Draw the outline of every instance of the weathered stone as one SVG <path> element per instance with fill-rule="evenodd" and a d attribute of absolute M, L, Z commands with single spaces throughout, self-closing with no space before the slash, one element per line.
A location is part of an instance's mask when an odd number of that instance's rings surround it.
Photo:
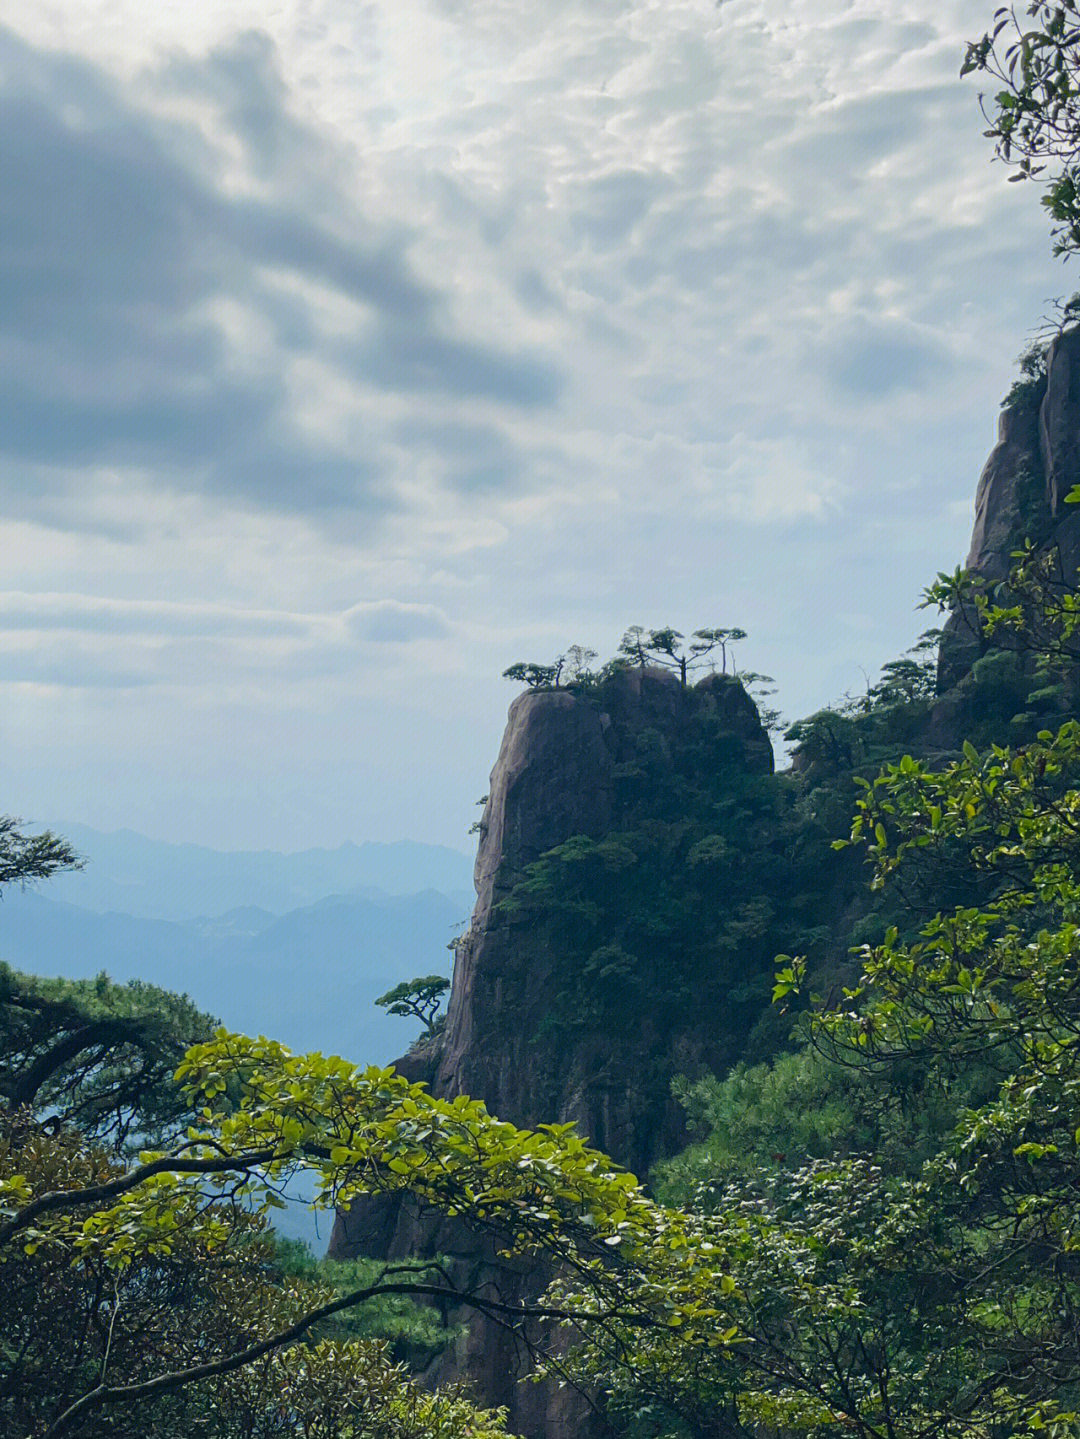
<path fill-rule="evenodd" d="M 1045 388 L 1000 412 L 998 440 L 986 463 L 977 489 L 973 533 L 966 569 L 994 584 L 1007 576 L 1012 552 L 1026 540 L 1057 549 L 1062 574 L 1072 579 L 1080 565 L 1080 516 L 1064 500 L 1080 479 L 1080 327 L 1059 335 L 1048 349 Z M 939 651 L 938 690 L 943 696 L 962 681 L 982 651 L 971 616 L 959 612 L 948 617 Z"/>
<path fill-rule="evenodd" d="M 1051 517 L 1057 523 L 1067 512 L 1064 506 L 1065 497 L 1073 486 L 1080 481 L 1080 329 L 1072 329 L 1058 336 L 1050 347 L 1047 357 L 1047 379 L 1046 392 L 1040 408 L 1040 445 L 1045 481 L 1045 495 Z"/>
<path fill-rule="evenodd" d="M 1027 533 L 1045 534 L 1050 524 L 1050 508 L 1046 500 L 1045 472 L 1041 450 L 1042 436 L 1039 412 L 1028 402 L 1000 412 L 997 442 L 983 469 L 976 493 L 974 526 L 966 567 L 993 581 L 1006 577 L 1011 552 Z"/>
<path fill-rule="evenodd" d="M 716 1015 L 700 1015 L 686 1032 L 672 1033 L 646 1018 L 633 1028 L 544 1042 L 544 1022 L 551 1014 L 554 962 L 550 936 L 508 919 L 496 907 L 530 863 L 573 836 L 600 837 L 613 826 L 616 766 L 632 756 L 634 737 L 649 728 L 673 738 L 702 708 L 719 714 L 725 746 L 716 763 L 759 774 L 773 771 L 772 749 L 752 701 L 732 677 L 714 675 L 686 690 L 671 671 L 632 668 L 607 685 L 602 701 L 564 691 L 528 692 L 513 702 L 483 816 L 475 873 L 477 903 L 469 930 L 456 952 L 454 979 L 445 1028 L 437 1046 L 406 1061 L 411 1076 L 429 1078 L 434 1093 L 448 1098 L 463 1093 L 483 1099 L 493 1113 L 520 1126 L 575 1120 L 588 1140 L 639 1174 L 686 1143 L 682 1111 L 670 1095 L 670 1075 L 719 1065 Z M 468 1376 L 486 1402 L 509 1406 L 512 1430 L 535 1439 L 590 1439 L 594 1427 L 582 1402 L 569 1391 L 516 1381 L 529 1365 L 505 1330 L 473 1317 L 467 1339 L 438 1363 L 432 1379 Z M 453 1255 L 461 1280 L 487 1282 L 516 1298 L 534 1294 L 543 1277 L 506 1267 L 461 1223 L 432 1222 L 404 1203 L 361 1203 L 338 1218 L 331 1244 L 333 1255 L 435 1253 Z"/>

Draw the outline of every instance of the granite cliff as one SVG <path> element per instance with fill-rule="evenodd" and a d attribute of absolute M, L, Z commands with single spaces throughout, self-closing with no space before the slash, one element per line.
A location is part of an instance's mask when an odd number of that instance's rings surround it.
<path fill-rule="evenodd" d="M 625 834 L 646 761 L 654 754 L 684 777 L 704 761 L 720 794 L 772 776 L 773 752 L 752 700 L 732 677 L 711 676 L 685 689 L 671 672 L 640 668 L 619 674 L 595 694 L 558 690 L 526 692 L 513 701 L 484 812 L 475 871 L 477 902 L 468 932 L 458 946 L 446 1026 L 435 1042 L 414 1047 L 397 1066 L 444 1098 L 463 1093 L 482 1098 L 492 1112 L 519 1125 L 574 1120 L 593 1143 L 639 1174 L 686 1142 L 682 1112 L 669 1093 L 672 1074 L 722 1068 L 737 1055 L 746 1030 L 738 1017 L 728 1024 L 709 1006 L 691 1005 L 672 1013 L 658 1002 L 551 1031 L 552 1011 L 567 1003 L 561 966 L 572 943 L 559 916 L 539 919 L 509 902 L 538 861 L 567 843 L 602 843 L 615 832 Z M 461 1227 L 422 1219 L 405 1204 L 365 1203 L 338 1217 L 331 1244 L 331 1255 L 435 1253 L 451 1256 L 472 1281 L 481 1272 L 504 1294 L 534 1293 L 541 1278 L 510 1271 Z M 513 1431 L 550 1439 L 589 1434 L 589 1420 L 577 1398 L 542 1386 L 517 1384 L 528 1363 L 502 1329 L 473 1319 L 468 1334 L 442 1363 L 439 1375 L 468 1373 L 488 1401 L 510 1406 Z M 763 994 L 772 970 L 763 964 L 760 979 Z"/>
<path fill-rule="evenodd" d="M 717 1016 L 677 1033 L 657 1025 L 653 1014 L 641 1015 L 631 1030 L 586 1029 L 570 1047 L 536 1042 L 550 1016 L 554 985 L 545 961 L 554 946 L 500 908 L 529 864 L 573 836 L 602 837 L 620 823 L 619 768 L 630 763 L 636 737 L 649 732 L 672 738 L 704 712 L 714 717 L 727 744 L 716 760 L 734 774 L 773 772 L 772 750 L 753 703 L 737 682 L 717 676 L 685 690 L 669 672 L 639 668 L 620 675 L 598 705 L 563 691 L 524 694 L 514 702 L 491 783 L 476 864 L 477 907 L 458 957 L 444 1038 L 432 1078 L 437 1093 L 482 1095 L 493 1112 L 525 1126 L 549 1119 L 576 1120 L 592 1142 L 640 1174 L 683 1137 L 681 1117 L 664 1084 L 660 1092 L 642 1092 L 640 1079 L 661 1056 L 668 1074 L 681 1063 L 713 1058 Z"/>
<path fill-rule="evenodd" d="M 1024 540 L 1056 549 L 1061 574 L 1072 580 L 1080 566 L 1080 509 L 1066 504 L 1065 496 L 1080 479 L 1080 328 L 1063 331 L 1050 345 L 1045 357 L 1045 374 L 1018 387 L 1020 394 L 999 413 L 998 439 L 981 474 L 976 494 L 974 527 L 965 569 L 992 583 L 1006 578 L 1011 554 Z M 961 612 L 949 617 L 940 651 L 938 687 L 942 695 L 960 685 L 983 650 Z"/>

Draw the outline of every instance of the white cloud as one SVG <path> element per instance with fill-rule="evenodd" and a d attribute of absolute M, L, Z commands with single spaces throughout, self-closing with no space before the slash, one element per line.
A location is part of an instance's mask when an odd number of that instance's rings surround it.
<path fill-rule="evenodd" d="M 45 684 L 61 688 L 159 686 L 172 690 L 206 690 L 208 675 L 216 685 L 226 675 L 231 685 L 248 678 L 255 686 L 268 677 L 278 686 L 316 676 L 348 678 L 386 665 L 378 650 L 399 654 L 401 646 L 449 639 L 452 630 L 444 613 L 434 605 L 385 600 L 361 601 L 338 613 L 292 613 L 219 604 L 120 599 L 72 593 L 0 591 L 0 684 Z"/>
<path fill-rule="evenodd" d="M 990 165 L 972 85 L 956 79 L 964 43 L 990 21 L 964 0 L 724 0 L 563 0 L 541 7 L 518 0 L 292 0 L 195 7 L 127 0 L 16 0 L 8 8 L 5 154 L 33 184 L 7 185 L 0 200 L 0 270 L 20 277 L 0 332 L 0 434 L 7 585 L 18 591 L 19 733 L 47 791 L 50 754 L 69 779 L 77 751 L 130 758 L 129 797 L 168 753 L 146 737 L 183 728 L 174 702 L 223 719 L 202 738 L 233 733 L 225 712 L 260 716 L 246 765 L 252 840 L 267 802 L 257 777 L 293 763 L 296 739 L 267 719 L 274 706 L 325 717 L 321 753 L 353 777 L 334 789 L 340 824 L 351 794 L 356 837 L 391 810 L 388 756 L 414 745 L 392 781 L 413 834 L 443 823 L 424 807 L 440 784 L 470 797 L 490 760 L 504 699 L 496 677 L 519 643 L 614 642 L 625 622 L 743 623 L 792 712 L 828 701 L 827 675 L 885 658 L 914 632 L 910 604 L 925 579 L 966 552 L 967 511 L 1011 363 L 1049 295 L 1070 286 L 1050 260 L 1037 198 Z M 807 620 L 831 610 L 866 617 L 867 629 L 806 644 Z M 79 724 L 57 717 L 55 683 L 67 666 L 80 683 Z M 94 664 L 104 687 L 132 679 L 120 720 L 93 702 Z M 347 716 L 357 709 L 374 762 L 358 771 Z M 460 719 L 459 739 L 443 744 L 448 714 Z"/>

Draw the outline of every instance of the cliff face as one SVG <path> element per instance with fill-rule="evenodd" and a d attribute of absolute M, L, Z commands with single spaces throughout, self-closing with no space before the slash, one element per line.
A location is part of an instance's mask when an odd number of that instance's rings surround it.
<path fill-rule="evenodd" d="M 444 1041 L 432 1082 L 437 1094 L 482 1096 L 491 1111 L 518 1124 L 575 1120 L 593 1143 L 641 1174 L 683 1137 L 678 1108 L 665 1090 L 660 1096 L 642 1093 L 641 1076 L 661 1054 L 667 1075 L 709 1046 L 706 1034 L 663 1032 L 642 1019 L 631 1031 L 585 1033 L 567 1047 L 538 1040 L 551 1013 L 555 985 L 550 965 L 558 938 L 529 931 L 528 924 L 500 914 L 499 907 L 530 863 L 573 836 L 603 837 L 619 819 L 619 768 L 630 762 L 636 737 L 647 731 L 674 737 L 700 709 L 712 710 L 734 744 L 718 762 L 737 772 L 772 772 L 772 749 L 753 705 L 737 683 L 716 676 L 686 691 L 668 671 L 632 670 L 619 677 L 599 706 L 563 691 L 526 693 L 514 702 L 491 783 L 475 870 L 478 899 L 470 930 L 458 952 Z M 723 1021 L 714 1014 L 701 1031 L 719 1029 Z"/>
<path fill-rule="evenodd" d="M 409 1053 L 397 1067 L 445 1098 L 464 1093 L 484 1100 L 491 1112 L 519 1125 L 575 1120 L 588 1140 L 639 1174 L 686 1142 L 681 1111 L 670 1096 L 670 1077 L 677 1072 L 697 1072 L 729 1061 L 722 1014 L 698 1010 L 691 1022 L 673 1023 L 652 1011 L 629 1021 L 554 1033 L 547 1029 L 557 1000 L 563 940 L 560 929 L 516 915 L 504 905 L 531 864 L 575 836 L 599 841 L 625 818 L 625 790 L 643 749 L 668 752 L 702 734 L 711 737 L 708 759 L 721 786 L 772 773 L 772 750 L 753 704 L 737 682 L 717 675 L 685 690 L 671 672 L 631 669 L 607 684 L 600 698 L 563 691 L 527 692 L 514 701 L 491 781 L 475 869 L 477 903 L 469 931 L 458 948 L 446 1026 L 437 1043 Z M 588 1417 L 573 1395 L 515 1381 L 529 1367 L 503 1331 L 474 1318 L 467 1338 L 432 1377 L 468 1374 L 486 1402 L 509 1406 L 512 1431 L 547 1439 L 582 1439 L 590 1432 Z M 422 1220 L 406 1206 L 380 1202 L 360 1204 L 338 1218 L 331 1244 L 332 1255 L 436 1253 L 453 1255 L 462 1277 L 483 1276 L 505 1294 L 534 1293 L 540 1280 L 507 1271 L 461 1226 Z"/>
<path fill-rule="evenodd" d="M 997 443 L 984 466 L 977 490 L 973 533 L 966 568 L 994 583 L 1008 575 L 1010 552 L 1026 539 L 1057 547 L 1063 574 L 1072 577 L 1080 566 L 1080 514 L 1077 507 L 1065 504 L 1065 496 L 1080 479 L 1080 328 L 1060 334 L 1047 353 L 1045 383 L 1000 413 Z M 980 652 L 962 615 L 956 614 L 947 622 L 941 648 L 939 691 L 949 690 L 961 681 Z"/>

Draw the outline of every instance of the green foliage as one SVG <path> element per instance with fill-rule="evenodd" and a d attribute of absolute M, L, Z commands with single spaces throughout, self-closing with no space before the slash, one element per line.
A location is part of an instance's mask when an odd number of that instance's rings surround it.
<path fill-rule="evenodd" d="M 142 1142 L 158 1137 L 185 1112 L 172 1079 L 173 1072 L 190 1043 L 208 1037 L 217 1021 L 195 1009 L 188 999 L 137 981 L 118 986 L 102 973 L 92 980 L 41 979 L 21 974 L 0 961 L 0 1113 L 49 1113 L 54 1123 L 77 1126 L 85 1135 L 122 1147 L 131 1135 Z M 20 831 L 16 819 L 0 816 L 0 884 L 34 882 L 83 864 L 72 847 L 49 831 L 29 836 Z"/>
<path fill-rule="evenodd" d="M 549 665 L 544 665 L 533 662 L 517 662 L 508 667 L 503 673 L 503 677 L 513 681 L 525 683 L 530 689 L 546 690 L 558 687 L 562 664 L 557 661 Z"/>
<path fill-rule="evenodd" d="M 863 729 L 851 715 L 835 709 L 823 709 L 792 725 L 785 733 L 785 739 L 792 743 L 806 765 L 815 765 L 829 773 L 853 770 L 860 759 L 863 748 Z"/>
<path fill-rule="evenodd" d="M 95 1439 L 137 1432 L 158 1439 L 238 1439 L 461 1439 L 504 1434 L 502 1415 L 478 1410 L 455 1388 L 428 1395 L 414 1384 L 383 1338 L 370 1337 L 380 1319 L 403 1334 L 427 1333 L 431 1320 L 408 1312 L 402 1296 L 377 1296 L 385 1267 L 351 1275 L 303 1263 L 267 1230 L 265 1220 L 231 1204 L 206 1207 L 180 1185 L 157 1185 L 156 1208 L 145 1210 L 143 1232 L 110 1258 L 103 1225 L 86 1225 L 102 1212 L 90 1201 L 29 1239 L 0 1248 L 0 1433 L 25 1436 L 76 1434 Z M 49 1131 L 27 1124 L 4 1128 L 0 1142 L 0 1194 L 22 1177 L 28 1192 L 67 1190 L 87 1193 L 125 1172 L 115 1159 L 72 1131 Z M 352 1279 L 375 1296 L 367 1325 L 316 1324 L 289 1346 L 274 1345 L 247 1364 L 232 1364 L 233 1359 L 341 1299 L 340 1284 Z"/>
<path fill-rule="evenodd" d="M 1050 677 L 1065 681 L 1074 679 L 1080 655 L 1080 592 L 1062 573 L 1058 553 L 1055 547 L 1040 547 L 1028 538 L 1013 552 L 1007 581 L 1000 583 L 989 582 L 982 576 L 959 569 L 951 574 L 940 573 L 924 593 L 923 604 L 960 615 L 983 647 L 1009 651 L 1027 660 L 1045 685 Z M 1071 503 L 1080 490 L 1074 489 L 1065 499 Z"/>
<path fill-rule="evenodd" d="M 634 1179 L 586 1146 L 566 1123 L 524 1132 L 492 1118 L 480 1104 L 463 1097 L 443 1102 L 388 1069 L 357 1069 L 337 1057 L 292 1054 L 277 1044 L 222 1032 L 189 1050 L 177 1073 L 194 1124 L 161 1151 L 143 1151 L 135 1164 L 118 1160 L 71 1131 L 36 1123 L 22 1112 L 8 1117 L 0 1132 L 0 1287 L 22 1319 L 0 1350 L 0 1403 L 8 1403 L 17 1432 L 57 1439 L 62 1433 L 108 1433 L 112 1406 L 161 1402 L 170 1418 L 158 1433 L 190 1432 L 190 1386 L 211 1384 L 213 1414 L 230 1414 L 233 1400 L 257 1416 L 272 1393 L 295 1371 L 318 1401 L 327 1429 L 304 1428 L 304 1409 L 271 1434 L 385 1435 L 390 1439 L 501 1433 L 501 1416 L 478 1414 L 458 1395 L 422 1396 L 390 1362 L 384 1345 L 324 1333 L 336 1315 L 387 1296 L 416 1295 L 455 1305 L 467 1303 L 510 1324 L 553 1314 L 550 1308 L 507 1305 L 488 1292 L 457 1289 L 433 1262 L 322 1271 L 312 1278 L 264 1249 L 261 1211 L 280 1205 L 279 1190 L 302 1170 L 314 1178 L 317 1208 L 346 1208 L 362 1194 L 410 1194 L 424 1207 L 477 1228 L 510 1255 L 543 1257 L 579 1273 L 605 1314 L 618 1302 L 622 1276 L 658 1243 L 673 1242 L 683 1221 L 648 1202 Z M 370 1372 L 378 1399 L 357 1410 Z M 414 1334 L 416 1316 L 398 1311 Z M 357 1394 L 337 1383 L 343 1372 Z"/>
<path fill-rule="evenodd" d="M 974 661 L 971 672 L 975 719 L 1003 719 L 1014 713 L 1024 700 L 1026 692 L 1025 676 L 1019 655 L 1007 649 L 992 649 Z"/>
<path fill-rule="evenodd" d="M 61 871 L 82 868 L 84 862 L 68 842 L 48 831 L 29 836 L 19 829 L 20 820 L 10 816 L 0 816 L 0 886 L 11 883 L 26 884 L 45 879 Z"/>
<path fill-rule="evenodd" d="M 469 834 L 482 834 L 486 832 L 486 826 L 483 816 L 490 796 L 486 794 L 474 803 L 481 808 L 482 813 L 481 818 L 473 823 L 468 830 Z"/>
<path fill-rule="evenodd" d="M 253 1194 L 268 1194 L 279 1180 L 302 1166 L 316 1179 L 315 1206 L 330 1209 L 348 1206 L 359 1194 L 408 1192 L 437 1209 L 498 1232 L 508 1248 L 528 1252 L 571 1248 L 578 1238 L 591 1242 L 628 1218 L 647 1226 L 651 1213 L 633 1178 L 584 1145 L 570 1125 L 547 1125 L 532 1133 L 491 1118 L 482 1104 L 464 1098 L 438 1100 L 390 1069 L 357 1068 L 337 1057 L 294 1055 L 275 1042 L 219 1032 L 211 1042 L 191 1047 L 177 1074 L 200 1114 L 200 1128 L 190 1135 L 183 1148 L 229 1155 L 223 1173 L 243 1169 Z"/>
<path fill-rule="evenodd" d="M 314 1338 L 379 1340 L 387 1344 L 394 1360 L 415 1368 L 424 1367 L 459 1336 L 462 1327 L 448 1324 L 442 1311 L 429 1304 L 420 1304 L 405 1294 L 385 1294 L 360 1307 L 344 1310 L 313 1329 Z M 317 1258 L 303 1242 L 278 1238 L 274 1260 L 283 1277 L 303 1279 L 326 1287 L 336 1297 L 377 1286 L 387 1266 L 374 1259 L 358 1258 L 345 1261 Z M 443 1267 L 437 1260 L 435 1266 L 418 1262 L 414 1272 L 422 1281 Z"/>
<path fill-rule="evenodd" d="M 496 907 L 492 922 L 511 925 L 525 947 L 541 946 L 555 981 L 540 1017 L 534 1011 L 503 1016 L 546 1043 L 554 1031 L 602 1031 L 614 1023 L 664 1032 L 693 1030 L 705 1015 L 717 1015 L 707 1050 L 712 1065 L 772 1055 L 787 1045 L 791 1021 L 768 1007 L 773 956 L 812 937 L 812 963 L 840 978 L 853 927 L 887 904 L 864 894 L 856 864 L 830 854 L 827 841 L 847 822 L 854 793 L 852 773 L 868 772 L 924 727 L 932 705 L 938 631 L 931 630 L 902 658 L 887 665 L 865 696 L 788 728 L 787 738 L 796 743 L 796 775 L 748 772 L 745 748 L 732 719 L 744 677 L 726 680 L 726 700 L 710 701 L 720 677 L 689 689 L 677 724 L 622 731 L 615 702 L 607 740 L 615 755 L 615 805 L 605 833 L 573 835 L 528 866 Z M 623 637 L 622 662 L 646 665 L 656 647 L 678 654 L 679 633 L 634 627 Z M 639 1090 L 665 1089 L 670 1075 L 640 1075 Z M 733 631 L 702 631 L 701 644 L 732 643 Z M 600 681 L 588 694 L 603 705 L 608 681 Z"/>
<path fill-rule="evenodd" d="M 376 1005 L 384 1008 L 393 1015 L 418 1019 L 424 1026 L 426 1035 L 430 1036 L 437 1032 L 439 1010 L 443 997 L 450 988 L 450 981 L 442 975 L 428 975 L 402 982 L 374 1001 Z"/>
<path fill-rule="evenodd" d="M 694 632 L 688 644 L 684 644 L 684 635 L 670 626 L 647 630 L 641 626 L 631 626 L 622 636 L 617 655 L 598 670 L 592 667 L 599 654 L 595 651 L 575 644 L 548 664 L 517 661 L 503 672 L 503 677 L 526 685 L 533 690 L 569 689 L 579 692 L 590 692 L 602 687 L 604 682 L 624 668 L 652 666 L 674 670 L 685 688 L 691 675 L 705 668 L 715 669 L 719 657 L 721 674 L 728 674 L 728 661 L 735 644 L 746 638 L 746 632 L 738 628 L 705 628 Z M 754 676 L 755 680 L 771 682 L 768 676 Z"/>
<path fill-rule="evenodd" d="M 697 1081 L 677 1080 L 674 1090 L 686 1109 L 691 1128 L 704 1136 L 701 1142 L 661 1166 L 654 1178 L 655 1191 L 666 1203 L 701 1207 L 715 1187 L 762 1173 L 796 1169 L 814 1161 L 872 1155 L 895 1172 L 910 1172 L 936 1151 L 955 1124 L 961 1109 L 994 1093 L 994 1075 L 977 1067 L 945 1085 L 937 1073 L 920 1066 L 892 1070 L 886 1080 L 862 1066 L 854 1067 L 807 1043 L 801 1049 L 757 1066 L 736 1065 L 723 1080 L 709 1075 Z"/>
<path fill-rule="evenodd" d="M 573 836 L 529 865 L 496 909 L 495 921 L 520 930 L 530 944 L 543 943 L 547 965 L 554 959 L 554 989 L 545 1005 L 551 1026 L 578 1030 L 644 1022 L 678 1029 L 705 1012 L 725 1015 L 715 1040 L 723 1046 L 726 1032 L 748 1030 L 767 1003 L 772 957 L 779 945 L 793 938 L 778 915 L 811 879 L 797 874 L 799 857 L 791 851 L 794 790 L 771 774 L 748 772 L 742 743 L 721 711 L 695 689 L 687 691 L 686 712 L 677 729 L 616 731 L 616 809 L 606 834 Z M 735 680 L 728 679 L 734 696 L 750 709 Z"/>
<path fill-rule="evenodd" d="M 1036 343 L 1027 348 L 1017 360 L 1021 375 L 1013 383 L 1002 402 L 1002 409 L 1040 404 L 1046 385 L 1046 358 L 1048 345 Z"/>
<path fill-rule="evenodd" d="M 981 652 L 957 690 L 968 734 L 979 745 L 989 744 L 1006 733 L 1019 744 L 1035 737 L 1041 715 L 1059 719 L 1075 711 L 1080 694 L 1080 613 L 1075 586 L 1065 582 L 1056 546 L 1039 545 L 1026 538 L 1013 553 L 1009 575 L 1004 582 L 991 583 L 981 576 L 960 570 L 939 576 L 925 593 L 924 604 L 951 611 L 959 623 L 964 624 Z M 1008 732 L 1001 721 L 1009 720 Z"/>
<path fill-rule="evenodd" d="M 0 1432 L 45 1439 L 133 1432 L 164 1439 L 262 1437 L 275 1439 L 491 1439 L 506 1432 L 503 1413 L 480 1410 L 457 1388 L 428 1393 L 412 1383 L 402 1362 L 425 1363 L 456 1335 L 441 1319 L 447 1307 L 471 1304 L 510 1326 L 549 1314 L 456 1285 L 438 1262 L 318 1264 L 303 1247 L 274 1241 L 264 1218 L 301 1171 L 314 1178 L 316 1207 L 336 1210 L 369 1193 L 410 1193 L 425 1207 L 481 1230 L 507 1251 L 583 1267 L 600 1256 L 593 1292 L 600 1295 L 656 1235 L 678 1226 L 647 1201 L 633 1178 L 581 1143 L 570 1124 L 519 1132 L 465 1098 L 443 1103 L 386 1069 L 359 1070 L 336 1058 L 293 1055 L 279 1045 L 218 1031 L 183 998 L 135 982 L 39 980 L 0 966 Z M 427 975 L 382 997 L 389 1009 L 419 1015 L 429 1027 L 447 980 Z M 39 876 L 63 857 L 63 843 L 16 852 L 12 877 Z"/>
<path fill-rule="evenodd" d="M 189 1044 L 209 1037 L 216 1021 L 196 1009 L 187 998 L 135 980 L 119 986 L 103 974 L 92 980 L 41 979 L 19 973 L 0 962 L 0 1109 L 25 1109 L 50 1114 L 100 1140 L 122 1145 L 131 1135 L 143 1143 L 164 1133 L 186 1110 L 171 1078 Z"/>
<path fill-rule="evenodd" d="M 1068 688 L 1064 683 L 1058 683 L 1031 690 L 1026 697 L 1026 702 L 1035 713 L 1060 712 L 1067 707 L 1069 700 Z"/>
<path fill-rule="evenodd" d="M 898 746 L 916 740 L 925 724 L 936 690 L 937 649 L 941 633 L 937 628 L 926 630 L 904 655 L 883 665 L 879 678 L 860 695 L 847 697 L 840 704 L 820 711 L 788 727 L 784 737 L 795 746 L 798 766 L 819 781 L 833 779 L 872 767 L 896 751 Z"/>
<path fill-rule="evenodd" d="M 273 1353 L 261 1367 L 241 1370 L 205 1397 L 217 1437 L 231 1439 L 240 1434 L 253 1439 L 501 1439 L 505 1434 L 505 1411 L 478 1409 L 460 1386 L 449 1386 L 430 1393 L 412 1381 L 401 1366 L 390 1363 L 382 1347 L 369 1342 L 325 1340 Z"/>
<path fill-rule="evenodd" d="M 683 648 L 684 634 L 670 627 L 648 630 L 641 626 L 632 626 L 623 635 L 619 648 L 619 659 L 630 665 L 641 667 L 652 665 L 673 669 L 685 688 L 690 674 L 712 663 L 717 654 L 720 659 L 720 673 L 727 674 L 729 651 L 741 640 L 746 638 L 746 632 L 739 628 L 705 628 L 694 632 L 689 643 Z"/>
<path fill-rule="evenodd" d="M 1074 1319 L 1080 1305 L 1080 983 L 1080 723 L 1070 721 L 1032 737 L 1021 749 L 965 743 L 961 756 L 941 767 L 908 755 L 862 783 L 849 843 L 868 857 L 876 892 L 899 891 L 916 914 L 861 948 L 858 976 L 808 1021 L 809 1050 L 681 1088 L 705 1140 L 661 1172 L 662 1193 L 691 1207 L 698 1217 L 681 1237 L 691 1255 L 657 1249 L 637 1291 L 643 1309 L 677 1295 L 664 1340 L 647 1327 L 588 1334 L 571 1363 L 598 1386 L 619 1433 L 652 1405 L 655 1434 L 858 1434 L 870 1439 L 997 1439 L 1029 1432 L 1080 1434 L 1080 1344 Z M 804 962 L 784 959 L 775 992 L 789 1004 L 806 982 Z M 1067 607 L 1042 620 L 1052 638 L 1072 621 Z M 1037 637 L 1015 626 L 1017 641 L 1034 647 Z"/>
<path fill-rule="evenodd" d="M 592 662 L 598 658 L 597 652 L 576 644 L 547 664 L 532 662 L 517 662 L 503 671 L 503 677 L 526 684 L 530 689 L 547 690 L 563 687 L 574 689 L 586 689 L 598 682 L 603 676 L 591 670 Z"/>
<path fill-rule="evenodd" d="M 1032 0 L 1025 10 L 1033 23 L 1025 24 L 1014 9 L 1003 6 L 995 14 L 993 28 L 968 46 L 961 73 L 987 75 L 998 88 L 984 111 L 997 156 L 1015 167 L 1009 180 L 1039 180 L 1046 190 L 1041 200 L 1051 216 L 1055 254 L 1074 253 L 1080 246 L 1080 172 L 1077 159 L 1080 144 L 1080 9 L 1074 0 Z"/>

